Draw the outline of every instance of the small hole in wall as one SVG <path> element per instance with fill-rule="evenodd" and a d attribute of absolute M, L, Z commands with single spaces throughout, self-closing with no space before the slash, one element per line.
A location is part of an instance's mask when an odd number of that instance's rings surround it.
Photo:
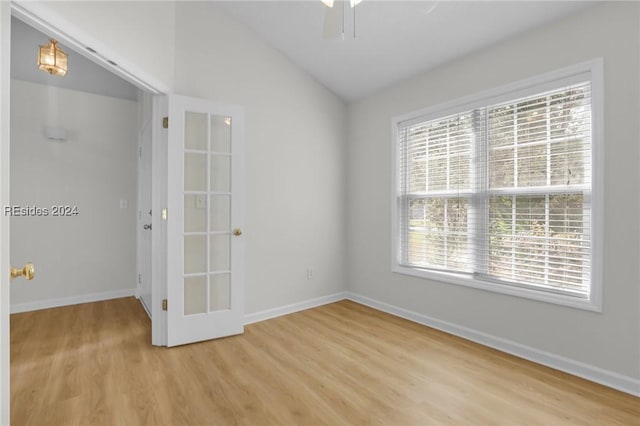
<path fill-rule="evenodd" d="M 110 60 L 107 60 L 108 63 L 113 66 L 118 66 L 117 63 L 114 62 Z"/>
<path fill-rule="evenodd" d="M 95 49 L 94 51 L 94 49 L 90 47 L 86 47 L 86 51 L 87 50 L 92 53 L 97 53 Z"/>

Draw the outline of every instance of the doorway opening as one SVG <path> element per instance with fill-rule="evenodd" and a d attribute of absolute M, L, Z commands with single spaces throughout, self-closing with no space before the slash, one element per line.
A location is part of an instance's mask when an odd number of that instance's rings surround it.
<path fill-rule="evenodd" d="M 119 66 L 87 45 L 98 42 L 69 23 L 58 20 L 67 32 L 56 29 L 35 12 L 23 5 L 12 3 L 12 16 L 59 40 L 59 44 L 110 70 L 138 88 L 136 115 L 139 146 L 129 144 L 145 162 L 136 164 L 141 187 L 136 221 L 139 242 L 144 242 L 144 235 L 151 235 L 151 253 L 139 243 L 138 266 L 146 257 L 152 267 L 138 267 L 133 277 L 133 288 L 152 318 L 151 344 L 161 346 L 178 345 L 240 333 L 243 329 L 243 276 L 242 197 L 244 112 L 241 106 L 175 95 L 157 96 L 163 93 L 141 79 L 155 80 L 126 59 L 112 52 L 124 65 Z M 80 259 L 67 264 L 60 275 L 68 276 L 76 271 L 75 265 L 99 264 L 107 278 L 126 261 L 100 258 L 103 247 L 120 230 L 96 236 L 98 227 L 105 227 L 115 213 L 89 223 L 83 232 L 68 231 L 56 239 L 60 242 L 59 256 L 65 253 L 65 235 L 82 236 L 73 246 Z M 90 199 L 106 210 L 117 205 L 118 213 L 129 208 L 129 199 L 110 191 L 105 182 L 120 182 L 124 161 L 107 162 L 115 156 L 106 154 L 112 147 L 107 137 L 103 151 L 104 159 L 92 159 L 104 175 L 91 181 L 78 174 L 65 184 L 79 183 Z M 73 142 L 72 138 L 54 138 L 59 144 L 46 141 L 66 167 L 51 168 L 45 161 L 37 170 L 41 180 L 81 166 L 88 172 L 93 162 L 76 156 L 75 150 L 64 150 L 65 142 Z M 111 114 L 100 111 L 101 121 L 88 125 L 87 138 L 98 138 L 121 125 L 105 122 Z M 56 134 L 75 135 L 64 128 L 78 124 L 73 121 L 64 125 L 41 123 L 40 127 L 53 127 Z M 61 118 L 67 111 L 59 106 L 44 109 L 43 117 Z M 96 268 L 86 268 L 77 274 L 81 283 L 100 273 Z M 144 286 L 145 270 L 152 269 L 151 285 Z M 136 187 L 134 177 L 122 186 L 124 192 Z M 118 244 L 114 244 L 105 254 L 116 258 Z M 69 207 L 76 218 L 80 215 L 80 207 L 70 203 Z M 72 199 L 79 191 L 68 190 L 64 195 Z M 52 201 L 44 197 L 43 205 L 48 206 Z M 173 338 L 169 345 L 170 324 Z M 123 241 L 120 247 L 132 247 Z M 128 233 L 129 242 L 136 238 Z M 49 250 L 55 250 L 55 244 L 50 244 Z M 87 41 L 80 43 L 74 36 Z M 88 301 L 75 299 L 72 303 Z"/>
<path fill-rule="evenodd" d="M 11 212 L 11 251 L 16 259 L 29 259 L 36 264 L 36 280 L 30 283 L 16 281 L 11 284 L 11 313 L 137 295 L 150 316 L 151 312 L 151 228 L 148 213 L 151 209 L 151 148 L 152 94 L 135 86 L 61 43 L 68 55 L 69 70 L 65 78 L 42 73 L 35 65 L 39 45 L 47 44 L 50 37 L 17 18 L 12 16 L 11 81 Z"/>

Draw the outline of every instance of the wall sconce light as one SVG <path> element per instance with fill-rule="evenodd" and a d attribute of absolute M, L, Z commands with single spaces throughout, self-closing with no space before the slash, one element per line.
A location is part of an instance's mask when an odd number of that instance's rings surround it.
<path fill-rule="evenodd" d="M 57 126 L 44 126 L 44 133 L 48 140 L 62 142 L 67 140 L 67 131 L 65 128 Z"/>
<path fill-rule="evenodd" d="M 67 54 L 58 47 L 56 40 L 52 39 L 48 45 L 42 45 L 39 47 L 38 68 L 53 75 L 65 76 L 67 72 Z"/>

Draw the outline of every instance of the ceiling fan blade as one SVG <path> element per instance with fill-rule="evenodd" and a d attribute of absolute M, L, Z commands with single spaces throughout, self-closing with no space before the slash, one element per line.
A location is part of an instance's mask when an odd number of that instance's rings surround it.
<path fill-rule="evenodd" d="M 343 25 L 343 5 L 342 1 L 335 1 L 333 7 L 325 7 L 325 12 L 323 28 L 323 39 L 338 39 L 343 38 L 343 34 L 344 30 Z"/>
<path fill-rule="evenodd" d="M 434 11 L 438 5 L 438 1 L 434 1 L 424 9 L 422 10 L 422 14 L 427 15 Z"/>

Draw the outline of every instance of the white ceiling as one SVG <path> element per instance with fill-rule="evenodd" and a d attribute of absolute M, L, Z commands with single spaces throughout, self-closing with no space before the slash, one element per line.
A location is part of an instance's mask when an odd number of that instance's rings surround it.
<path fill-rule="evenodd" d="M 347 102 L 361 99 L 385 87 L 520 33 L 582 10 L 596 2 L 562 1 L 392 1 L 364 0 L 356 9 L 356 38 L 352 38 L 353 27 L 351 11 L 347 3 L 346 36 L 344 40 L 323 38 L 323 25 L 326 8 L 319 0 L 300 1 L 224 1 L 219 3 L 231 16 L 244 23 L 269 43 Z"/>

